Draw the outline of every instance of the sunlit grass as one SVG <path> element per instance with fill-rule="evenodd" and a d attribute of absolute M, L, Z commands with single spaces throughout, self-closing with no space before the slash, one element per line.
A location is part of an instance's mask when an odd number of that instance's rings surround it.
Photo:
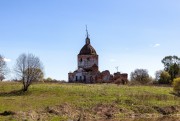
<path fill-rule="evenodd" d="M 147 106 L 151 107 L 156 106 L 161 106 L 161 107 L 165 106 L 180 105 L 180 98 L 170 94 L 174 90 L 170 87 L 165 87 L 143 86 L 121 86 L 123 85 L 118 86 L 113 84 L 94 84 L 90 85 L 82 84 L 69 84 L 47 83 L 42 83 L 34 84 L 30 86 L 29 91 L 23 94 L 8 93 L 14 91 L 19 90 L 23 87 L 21 83 L 9 82 L 0 82 L 0 112 L 7 111 L 12 111 L 16 112 L 21 111 L 36 110 L 46 108 L 47 106 L 51 106 L 60 105 L 66 103 L 70 104 L 74 106 L 86 109 L 90 109 L 98 104 L 116 104 L 117 106 L 135 110 L 139 106 Z M 59 117 L 54 117 L 55 119 Z"/>

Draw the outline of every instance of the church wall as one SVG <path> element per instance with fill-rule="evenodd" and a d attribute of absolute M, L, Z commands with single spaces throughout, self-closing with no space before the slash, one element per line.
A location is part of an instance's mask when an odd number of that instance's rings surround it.
<path fill-rule="evenodd" d="M 68 73 L 68 78 L 69 82 L 74 82 L 74 73 Z"/>
<path fill-rule="evenodd" d="M 82 72 L 78 72 L 80 73 L 76 73 L 74 80 L 76 80 L 77 77 L 77 80 L 81 81 L 84 80 L 84 77 Z"/>
<path fill-rule="evenodd" d="M 74 83 L 94 83 L 96 78 L 96 74 L 95 74 L 91 72 L 78 72 L 78 70 L 73 73 L 70 73 L 68 74 L 69 78 L 69 82 Z"/>
<path fill-rule="evenodd" d="M 93 66 L 95 63 L 98 67 L 98 55 L 78 55 L 78 68 L 89 68 Z"/>

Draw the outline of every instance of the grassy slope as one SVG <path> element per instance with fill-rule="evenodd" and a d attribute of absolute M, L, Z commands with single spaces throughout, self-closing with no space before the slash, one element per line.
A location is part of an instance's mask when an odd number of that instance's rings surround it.
<path fill-rule="evenodd" d="M 22 111 L 25 112 L 34 110 L 34 111 L 47 108 L 45 107 L 52 107 L 58 105 L 68 104 L 77 109 L 86 110 L 91 111 L 95 107 L 100 104 L 105 105 L 116 105 L 116 108 L 122 109 L 126 112 L 142 113 L 140 114 L 147 113 L 159 113 L 153 107 L 157 106 L 158 107 L 176 106 L 180 106 L 180 98 L 169 93 L 173 92 L 171 87 L 163 87 L 141 86 L 119 86 L 110 84 L 95 85 L 73 84 L 48 84 L 50 83 L 42 84 L 34 84 L 30 86 L 29 91 L 24 94 L 18 92 L 8 93 L 16 90 L 20 90 L 23 86 L 19 83 L 1 82 L 0 85 L 0 112 L 9 111 L 18 112 Z M 7 117 L 0 116 L 0 119 L 5 120 L 3 119 L 11 118 L 11 116 Z M 50 118 L 55 119 L 60 117 L 55 116 Z M 121 115 L 122 111 L 119 115 L 120 117 Z"/>

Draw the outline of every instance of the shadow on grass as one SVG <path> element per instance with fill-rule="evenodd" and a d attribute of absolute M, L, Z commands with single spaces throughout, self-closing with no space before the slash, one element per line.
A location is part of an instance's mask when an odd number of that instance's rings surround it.
<path fill-rule="evenodd" d="M 14 90 L 10 92 L 0 92 L 0 97 L 4 97 L 17 96 L 22 96 L 30 94 L 30 92 L 28 91 L 24 92 L 21 88 L 21 90 Z"/>
<path fill-rule="evenodd" d="M 16 115 L 15 114 L 15 112 L 11 111 L 5 111 L 1 113 L 0 114 L 2 116 Z"/>
<path fill-rule="evenodd" d="M 173 92 L 169 93 L 175 96 L 180 97 L 180 94 Z"/>

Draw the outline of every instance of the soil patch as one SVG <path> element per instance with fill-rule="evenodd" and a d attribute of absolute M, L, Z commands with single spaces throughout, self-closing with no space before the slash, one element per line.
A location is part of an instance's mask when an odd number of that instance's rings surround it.
<path fill-rule="evenodd" d="M 115 117 L 115 113 L 116 115 L 119 111 L 120 110 L 116 107 L 118 106 L 112 105 L 103 104 L 99 104 L 92 109 L 95 115 L 96 115 L 101 118 L 110 119 L 114 118 Z"/>
<path fill-rule="evenodd" d="M 40 120 L 47 121 L 54 117 L 63 117 L 68 120 L 76 121 L 95 120 L 101 120 L 103 121 L 108 120 L 108 121 L 117 119 L 122 118 L 128 118 L 132 119 L 141 118 L 147 118 L 145 117 L 152 118 L 156 118 L 160 116 L 170 116 L 174 114 L 178 114 L 180 111 L 180 106 L 157 107 L 137 106 L 136 106 L 131 109 L 121 108 L 119 107 L 115 104 L 98 104 L 91 108 L 84 109 L 82 108 L 78 108 L 72 105 L 66 103 L 62 105 L 51 106 L 53 107 L 47 107 L 43 109 L 37 111 L 19 112 L 15 115 L 16 119 L 21 120 Z"/>
<path fill-rule="evenodd" d="M 180 106 L 169 106 L 165 107 L 161 107 L 163 108 L 159 107 L 154 107 L 155 110 L 161 114 L 165 115 L 169 115 L 177 113 L 180 111 Z"/>

